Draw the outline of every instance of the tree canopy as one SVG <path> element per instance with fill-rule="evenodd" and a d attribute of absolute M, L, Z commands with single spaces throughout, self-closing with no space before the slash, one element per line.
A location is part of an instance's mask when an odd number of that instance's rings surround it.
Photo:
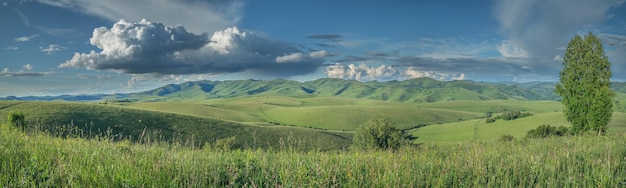
<path fill-rule="evenodd" d="M 615 94 L 611 89 L 611 84 L 610 79 L 612 75 L 610 68 L 611 64 L 606 56 L 600 39 L 592 33 L 590 33 L 583 38 L 577 35 L 568 44 L 563 60 L 563 68 L 560 74 L 560 81 L 556 84 L 555 92 L 562 97 L 562 103 L 564 107 L 564 113 L 567 119 L 572 125 L 571 129 L 572 133 L 578 134 L 589 131 L 593 131 L 603 135 L 612 116 L 613 99 Z"/>

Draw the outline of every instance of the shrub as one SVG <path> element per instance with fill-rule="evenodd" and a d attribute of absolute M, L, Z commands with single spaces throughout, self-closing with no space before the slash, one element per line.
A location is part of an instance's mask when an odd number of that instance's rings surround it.
<path fill-rule="evenodd" d="M 506 135 L 502 135 L 500 139 L 502 141 L 511 141 L 515 140 L 515 136 L 514 138 L 513 136 L 509 134 L 504 134 Z"/>
<path fill-rule="evenodd" d="M 535 129 L 527 132 L 527 137 L 534 138 L 546 138 L 552 136 L 564 136 L 568 134 L 569 133 L 569 129 L 568 128 L 563 126 L 557 127 L 553 127 L 549 125 L 541 125 Z"/>
<path fill-rule="evenodd" d="M 496 119 L 489 117 L 490 118 L 486 118 L 485 122 L 488 123 L 492 123 L 496 121 Z"/>
<path fill-rule="evenodd" d="M 520 118 L 528 117 L 534 115 L 531 113 L 523 113 L 519 111 L 507 111 L 505 112 L 504 112 L 500 115 L 495 118 L 497 119 L 510 120 L 514 120 Z"/>
<path fill-rule="evenodd" d="M 236 138 L 235 136 L 231 136 L 231 137 L 219 139 L 215 142 L 213 147 L 218 150 L 223 151 L 229 151 L 235 149 L 239 149 L 240 147 L 236 142 Z"/>
<path fill-rule="evenodd" d="M 11 111 L 8 116 L 7 119 L 8 117 L 9 124 L 15 127 L 19 127 L 23 129 L 25 125 L 25 118 L 24 114 L 20 111 Z"/>
<path fill-rule="evenodd" d="M 403 131 L 393 126 L 393 122 L 387 118 L 372 118 L 367 122 L 356 130 L 355 134 L 353 138 L 353 147 L 357 149 L 390 149 L 394 150 L 399 148 L 402 144 L 404 142 L 405 134 Z"/>

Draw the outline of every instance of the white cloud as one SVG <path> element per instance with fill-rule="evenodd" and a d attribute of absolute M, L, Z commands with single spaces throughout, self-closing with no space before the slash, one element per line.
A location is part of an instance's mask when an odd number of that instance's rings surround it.
<path fill-rule="evenodd" d="M 387 65 L 381 65 L 377 67 L 373 67 L 362 64 L 357 65 L 353 64 L 346 66 L 337 63 L 326 68 L 327 77 L 331 78 L 352 79 L 361 81 L 380 80 L 402 80 L 409 79 L 426 77 L 438 80 L 443 80 L 447 81 L 452 80 L 465 80 L 465 74 L 461 73 L 459 74 L 445 73 L 433 71 L 422 71 L 415 67 L 408 67 L 406 70 L 402 71 L 393 66 Z"/>
<path fill-rule="evenodd" d="M 524 50 L 519 46 L 507 40 L 503 40 L 500 45 L 498 45 L 496 49 L 503 57 L 512 58 L 523 58 L 527 57 L 527 54 L 525 50 Z"/>
<path fill-rule="evenodd" d="M 178 75 L 165 75 L 143 74 L 133 74 L 131 78 L 125 83 L 121 84 L 121 87 L 129 89 L 141 89 L 137 86 L 141 83 L 148 83 L 152 81 L 153 85 L 161 86 L 165 84 L 180 83 L 192 81 L 207 80 L 215 77 L 217 75 L 204 74 L 200 74 Z"/>
<path fill-rule="evenodd" d="M 38 0 L 39 2 L 54 6 L 71 9 L 77 11 L 101 17 L 112 21 L 116 21 L 120 19 L 135 20 L 140 20 L 144 18 L 148 18 L 170 25 L 185 25 L 191 31 L 197 33 L 207 32 L 212 33 L 230 27 L 235 26 L 241 18 L 241 10 L 244 4 L 239 1 L 214 1 L 192 0 L 179 1 L 161 0 L 108 0 L 104 1 L 82 0 Z"/>
<path fill-rule="evenodd" d="M 464 80 L 466 75 L 462 73 L 458 74 L 443 73 L 432 71 L 422 71 L 415 67 L 408 67 L 403 73 L 404 75 L 410 79 L 415 78 L 421 78 L 426 77 L 438 80 L 446 81 L 453 80 Z"/>
<path fill-rule="evenodd" d="M 277 57 L 275 61 L 278 63 L 282 63 L 295 62 L 303 61 L 309 59 L 317 59 L 327 57 L 331 55 L 332 54 L 330 54 L 324 50 L 320 51 L 314 51 L 310 53 L 307 55 L 303 53 L 299 52 Z"/>
<path fill-rule="evenodd" d="M 69 60 L 58 66 L 64 68 L 69 67 L 96 70 L 112 70 L 120 73 L 173 75 L 188 74 L 213 74 L 239 72 L 249 70 L 266 75 L 285 76 L 311 73 L 321 64 L 323 60 L 312 58 L 291 44 L 266 38 L 249 32 L 243 32 L 234 27 L 213 33 L 209 38 L 207 34 L 197 35 L 189 32 L 182 26 L 167 26 L 161 23 L 144 20 L 137 22 L 129 22 L 121 19 L 110 30 L 104 27 L 96 28 L 90 40 L 91 44 L 101 49 L 101 52 L 77 53 Z M 291 62 L 289 63 L 276 63 L 278 62 Z"/>
<path fill-rule="evenodd" d="M 600 23 L 606 19 L 607 13 L 611 8 L 620 6 L 625 0 L 571 0 L 567 1 L 557 0 L 509 0 L 507 1 L 496 1 L 494 8 L 494 15 L 500 25 L 500 30 L 502 34 L 506 35 L 511 42 L 517 45 L 531 57 L 546 58 L 551 58 L 553 54 L 557 53 L 556 48 L 560 47 L 566 44 L 569 39 L 584 25 L 591 25 Z"/>
<path fill-rule="evenodd" d="M 22 67 L 26 70 L 30 70 L 29 71 L 33 69 L 33 66 L 31 64 L 27 64 Z"/>
<path fill-rule="evenodd" d="M 553 61 L 562 62 L 563 60 L 563 59 L 560 55 L 556 55 L 553 59 Z"/>
<path fill-rule="evenodd" d="M 302 61 L 305 57 L 305 55 L 299 52 L 298 53 L 294 53 L 282 56 L 280 56 L 276 57 L 275 61 L 278 63 L 282 63 L 295 62 Z"/>
<path fill-rule="evenodd" d="M 25 36 L 19 37 L 14 39 L 15 42 L 26 42 L 31 40 L 36 37 L 38 36 L 36 35 L 33 35 L 29 36 Z"/>
<path fill-rule="evenodd" d="M 40 51 L 44 52 L 49 55 L 54 53 L 60 51 L 67 49 L 66 47 L 61 46 L 57 44 L 52 44 L 47 47 L 39 47 Z"/>
<path fill-rule="evenodd" d="M 33 72 L 29 70 L 32 70 L 32 66 L 30 64 L 26 64 L 23 68 L 25 69 L 21 70 L 9 70 L 9 68 L 3 68 L 3 69 L 0 73 L 0 77 L 36 77 L 48 75 L 53 73 L 51 72 Z"/>
<path fill-rule="evenodd" d="M 322 51 L 314 51 L 310 53 L 310 57 L 313 58 L 322 58 L 330 56 L 331 54 L 324 50 L 320 50 Z"/>
<path fill-rule="evenodd" d="M 377 67 L 371 67 L 364 64 L 355 65 L 350 63 L 347 67 L 338 63 L 337 64 L 328 66 L 326 71 L 329 78 L 334 78 L 349 79 L 353 79 L 362 81 L 391 79 L 398 75 L 398 71 L 395 67 L 387 65 L 381 65 Z"/>

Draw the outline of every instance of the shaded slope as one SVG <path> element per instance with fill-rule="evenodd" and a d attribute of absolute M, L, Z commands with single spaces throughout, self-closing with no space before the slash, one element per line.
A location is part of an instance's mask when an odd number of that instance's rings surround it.
<path fill-rule="evenodd" d="M 236 136 L 237 142 L 247 148 L 267 147 L 279 148 L 283 144 L 290 144 L 299 149 L 306 150 L 330 150 L 346 147 L 351 142 L 351 134 L 347 133 L 324 131 L 294 127 L 281 127 L 256 126 L 202 117 L 151 111 L 104 105 L 63 102 L 29 102 L 19 103 L 8 101 L 0 101 L 0 106 L 7 107 L 0 110 L 0 117 L 6 117 L 9 111 L 19 110 L 24 112 L 28 120 L 32 120 L 49 127 L 61 126 L 72 123 L 77 127 L 83 129 L 87 135 L 90 130 L 93 134 L 102 133 L 113 135 L 122 135 L 126 137 L 138 138 L 147 133 L 154 133 L 158 139 L 172 140 L 172 139 L 184 141 L 190 140 L 200 145 L 206 142 L 213 142 L 218 139 Z M 106 133 L 109 128 L 110 132 Z M 3 118 L 2 121 L 7 121 Z"/>

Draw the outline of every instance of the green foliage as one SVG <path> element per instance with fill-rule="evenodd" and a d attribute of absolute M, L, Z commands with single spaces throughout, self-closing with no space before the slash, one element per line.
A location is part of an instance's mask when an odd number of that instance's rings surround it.
<path fill-rule="evenodd" d="M 231 136 L 231 137 L 221 139 L 215 140 L 217 141 L 213 144 L 213 148 L 218 150 L 221 151 L 229 151 L 235 149 L 240 149 L 240 144 L 238 144 L 235 136 Z M 205 147 L 207 147 L 206 145 Z"/>
<path fill-rule="evenodd" d="M 485 123 L 493 123 L 497 120 L 494 118 L 489 117 L 485 119 Z"/>
<path fill-rule="evenodd" d="M 500 139 L 502 141 L 511 141 L 515 140 L 515 136 L 514 138 L 513 136 L 509 134 L 505 134 L 501 136 Z"/>
<path fill-rule="evenodd" d="M 7 118 L 9 123 L 13 126 L 17 127 L 24 128 L 26 122 L 25 121 L 25 117 L 23 112 L 21 111 L 11 111 L 8 116 Z"/>
<path fill-rule="evenodd" d="M 399 148 L 404 141 L 405 136 L 403 131 L 394 127 L 393 123 L 390 119 L 386 118 L 372 118 L 358 129 L 357 130 L 353 138 L 353 146 L 358 149 L 384 149 L 382 150 L 390 149 L 395 150 Z"/>
<path fill-rule="evenodd" d="M 616 94 L 612 91 L 610 79 L 612 74 L 610 69 L 611 65 L 604 51 L 600 39 L 590 32 L 584 39 L 579 36 L 575 36 L 570 42 L 567 47 L 563 62 L 563 69 L 560 73 L 560 81 L 556 84 L 555 92 L 561 96 L 565 114 L 567 119 L 572 125 L 572 132 L 578 134 L 588 131 L 596 132 L 601 135 L 606 131 L 607 125 L 610 121 L 613 110 L 613 99 Z"/>
<path fill-rule="evenodd" d="M 545 138 L 553 136 L 564 136 L 569 134 L 569 130 L 568 128 L 563 126 L 555 127 L 548 125 L 541 125 L 535 129 L 527 132 L 527 137 L 532 138 Z"/>
<path fill-rule="evenodd" d="M 525 112 L 523 113 L 519 111 L 505 111 L 500 115 L 494 118 L 497 119 L 510 120 L 514 120 L 520 118 L 528 117 L 534 115 L 531 113 L 527 113 Z"/>

